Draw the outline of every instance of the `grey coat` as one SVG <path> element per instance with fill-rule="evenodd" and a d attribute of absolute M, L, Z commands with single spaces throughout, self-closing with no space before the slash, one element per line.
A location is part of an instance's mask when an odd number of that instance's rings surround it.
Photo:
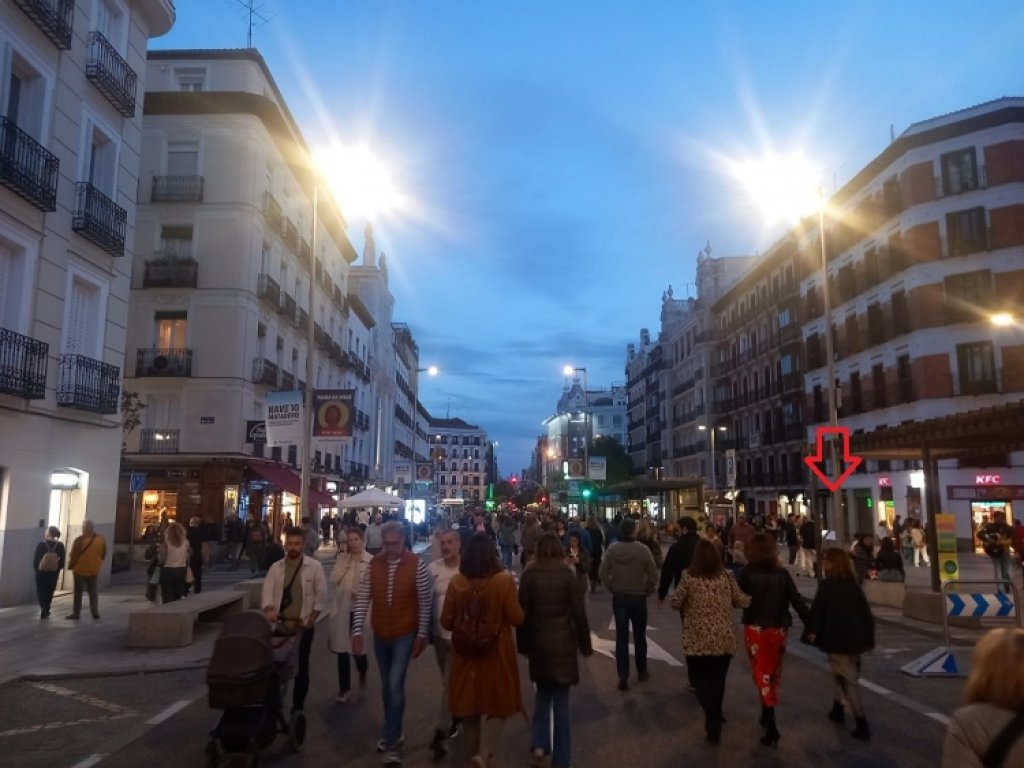
<path fill-rule="evenodd" d="M 984 703 L 974 703 L 959 708 L 952 715 L 945 740 L 942 759 L 942 768 L 982 768 L 982 759 L 994 740 L 1015 715 L 1015 713 L 992 704 Z M 1011 747 L 1002 764 L 1005 768 L 1024 765 L 1024 736 L 1020 736 Z"/>
<path fill-rule="evenodd" d="M 588 655 L 592 652 L 590 632 L 582 592 L 573 571 L 560 560 L 546 560 L 529 565 L 522 574 L 519 590 L 519 599 L 525 615 L 525 620 L 517 635 L 519 652 L 528 656 L 530 680 L 534 682 L 564 685 L 574 685 L 579 683 L 578 652 Z"/>

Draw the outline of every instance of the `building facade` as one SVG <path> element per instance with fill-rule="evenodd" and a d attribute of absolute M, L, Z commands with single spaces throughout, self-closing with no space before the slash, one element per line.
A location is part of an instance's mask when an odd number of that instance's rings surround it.
<path fill-rule="evenodd" d="M 524 477 L 543 485 L 561 481 L 567 460 L 583 460 L 587 458 L 587 444 L 592 445 L 598 438 L 612 438 L 626 449 L 628 441 L 627 389 L 621 385 L 612 385 L 608 388 L 584 389 L 584 384 L 577 374 L 567 384 L 556 406 L 555 413 L 544 421 L 545 432 L 539 440 L 529 472 L 524 471 Z M 538 458 L 543 463 L 539 478 L 534 476 Z"/>
<path fill-rule="evenodd" d="M 485 430 L 458 418 L 431 418 L 427 422 L 430 455 L 433 460 L 434 481 L 439 503 L 445 499 L 458 499 L 466 501 L 480 501 L 485 499 L 485 483 L 489 445 Z"/>
<path fill-rule="evenodd" d="M 145 87 L 145 54 L 149 39 L 166 33 L 176 20 L 171 0 L 89 0 L 85 2 L 40 3 L 17 0 L 0 5 L 0 40 L 2 47 L 0 94 L 0 420 L 0 533 L 0 605 L 16 604 L 34 596 L 34 579 L 25 559 L 48 525 L 56 525 L 68 542 L 80 533 L 82 520 L 89 518 L 103 536 L 112 538 L 121 436 L 119 407 L 139 169 L 141 97 Z"/>
<path fill-rule="evenodd" d="M 630 455 L 635 474 L 649 476 L 659 480 L 662 467 L 662 455 L 661 406 L 664 399 L 662 389 L 661 372 L 665 366 L 664 349 L 660 341 L 652 341 L 649 330 L 645 328 L 640 331 L 639 345 L 629 344 L 627 348 L 625 371 L 626 376 L 628 441 L 626 448 Z"/>

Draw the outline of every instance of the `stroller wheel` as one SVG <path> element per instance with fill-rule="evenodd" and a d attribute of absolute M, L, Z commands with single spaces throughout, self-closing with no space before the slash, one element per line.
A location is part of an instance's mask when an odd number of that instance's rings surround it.
<path fill-rule="evenodd" d="M 306 716 L 301 712 L 294 712 L 290 720 L 288 727 L 288 744 L 290 749 L 294 752 L 300 752 L 303 746 L 306 733 Z"/>
<path fill-rule="evenodd" d="M 209 768 L 219 768 L 221 756 L 221 750 L 219 745 L 216 740 L 212 739 L 206 744 L 205 755 L 205 765 Z"/>

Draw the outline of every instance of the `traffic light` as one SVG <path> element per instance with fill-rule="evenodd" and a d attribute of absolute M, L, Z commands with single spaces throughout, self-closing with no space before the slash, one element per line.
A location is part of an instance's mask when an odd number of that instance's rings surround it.
<path fill-rule="evenodd" d="M 581 493 L 582 497 L 586 500 L 590 498 L 592 491 L 591 487 L 587 486 L 583 486 Z"/>

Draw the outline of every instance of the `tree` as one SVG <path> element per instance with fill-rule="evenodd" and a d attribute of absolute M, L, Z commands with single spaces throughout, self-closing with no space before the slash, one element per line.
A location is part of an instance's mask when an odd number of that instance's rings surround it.
<path fill-rule="evenodd" d="M 122 454 L 127 450 L 127 442 L 132 432 L 141 425 L 141 412 L 148 404 L 142 402 L 138 392 L 121 389 L 120 411 L 122 415 Z"/>
<path fill-rule="evenodd" d="M 605 484 L 609 485 L 629 481 L 633 476 L 633 468 L 631 458 L 619 441 L 612 437 L 602 436 L 593 441 L 589 450 L 589 456 L 604 456 L 607 461 L 607 472 Z"/>

